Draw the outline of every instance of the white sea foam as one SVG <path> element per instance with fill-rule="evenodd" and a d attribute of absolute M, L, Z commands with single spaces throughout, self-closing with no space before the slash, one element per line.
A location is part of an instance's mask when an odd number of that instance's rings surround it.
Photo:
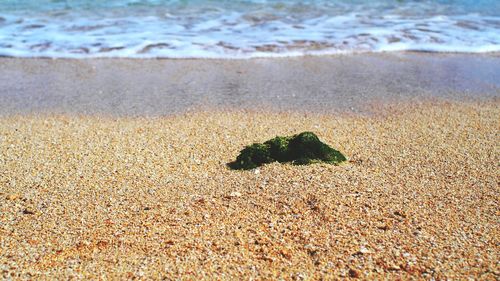
<path fill-rule="evenodd" d="M 0 4 L 0 56 L 72 58 L 101 57 L 168 58 L 240 58 L 338 54 L 361 52 L 419 51 L 436 52 L 500 52 L 500 24 L 499 5 L 487 0 L 473 6 L 466 0 L 455 6 L 437 1 L 406 1 L 402 3 L 387 0 L 373 1 L 369 4 L 357 1 L 347 4 L 342 1 L 285 1 L 194 1 L 187 4 L 179 1 L 122 1 L 112 0 L 103 4 L 99 1 L 63 1 L 67 6 L 61 6 L 61 1 L 41 3 L 37 6 L 31 1 L 16 6 L 12 0 Z"/>

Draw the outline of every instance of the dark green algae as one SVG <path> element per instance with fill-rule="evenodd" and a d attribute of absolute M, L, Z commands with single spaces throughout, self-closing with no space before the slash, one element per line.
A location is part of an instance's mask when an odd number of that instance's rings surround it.
<path fill-rule="evenodd" d="M 249 170 L 263 165 L 268 163 L 277 162 L 283 163 L 290 162 L 295 165 L 304 165 L 322 162 L 337 165 L 347 160 L 343 154 L 320 141 L 316 134 L 310 132 L 304 132 L 296 135 L 285 137 L 278 136 L 263 143 L 255 143 L 244 148 L 234 162 L 228 163 L 229 168 L 236 170 Z"/>

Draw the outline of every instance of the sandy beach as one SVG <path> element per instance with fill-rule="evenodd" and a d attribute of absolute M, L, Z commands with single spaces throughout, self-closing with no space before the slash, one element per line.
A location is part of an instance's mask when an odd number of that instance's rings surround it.
<path fill-rule="evenodd" d="M 370 55 L 263 60 L 88 60 L 0 59 L 0 277 L 4 279 L 181 279 L 185 280 L 240 279 L 328 280 L 346 278 L 379 279 L 466 279 L 497 280 L 500 274 L 499 229 L 499 145 L 500 113 L 498 73 L 500 57 L 493 55 L 374 54 Z M 251 171 L 232 171 L 226 166 L 245 145 L 266 140 L 277 135 L 289 135 L 312 130 L 326 143 L 346 154 L 349 162 L 339 166 L 317 164 L 306 166 L 273 163 Z"/>

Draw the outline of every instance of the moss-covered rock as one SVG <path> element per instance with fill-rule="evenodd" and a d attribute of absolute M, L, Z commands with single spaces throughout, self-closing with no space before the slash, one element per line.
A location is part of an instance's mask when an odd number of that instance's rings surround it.
<path fill-rule="evenodd" d="M 252 169 L 266 163 L 270 163 L 274 161 L 271 157 L 270 152 L 268 145 L 256 143 L 251 145 L 244 148 L 240 153 L 240 154 L 235 161 L 228 164 L 230 168 L 235 169 Z"/>
<path fill-rule="evenodd" d="M 320 162 L 324 162 L 336 165 L 347 160 L 343 154 L 320 141 L 318 137 L 313 132 L 304 132 L 290 137 L 282 137 L 278 136 L 261 144 L 255 143 L 244 148 L 234 162 L 227 164 L 231 169 L 242 170 L 246 170 L 255 168 L 264 164 L 276 161 L 281 162 L 291 162 L 296 165 L 305 165 Z"/>

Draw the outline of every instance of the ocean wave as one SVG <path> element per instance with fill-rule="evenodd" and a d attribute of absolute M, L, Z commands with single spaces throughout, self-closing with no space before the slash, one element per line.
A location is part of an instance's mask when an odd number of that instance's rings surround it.
<path fill-rule="evenodd" d="M 495 13 L 496 2 L 486 1 L 462 1 L 460 5 L 446 1 L 405 1 L 401 3 L 387 0 L 369 2 L 357 1 L 347 4 L 342 1 L 190 1 L 119 1 L 113 0 L 105 2 L 99 1 L 50 1 L 32 7 L 27 0 L 24 6 L 15 1 L 0 2 L 0 56 L 72 58 L 103 57 L 158 58 L 246 58 L 359 53 L 364 52 L 418 51 L 433 52 L 466 52 L 471 53 L 500 52 L 500 16 Z"/>

